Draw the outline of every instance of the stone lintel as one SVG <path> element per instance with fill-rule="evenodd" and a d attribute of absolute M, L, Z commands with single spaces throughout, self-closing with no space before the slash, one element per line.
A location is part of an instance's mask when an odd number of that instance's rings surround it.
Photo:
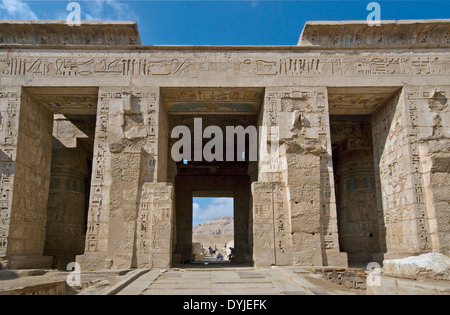
<path fill-rule="evenodd" d="M 313 46 L 319 48 L 334 47 L 351 48 L 349 47 L 360 48 L 387 47 L 404 48 L 425 48 L 438 47 L 443 48 L 450 47 L 450 19 L 437 19 L 435 20 L 389 20 L 381 21 L 381 24 L 376 26 L 370 26 L 367 21 L 321 21 L 307 22 L 299 39 L 298 46 L 309 47 Z"/>
<path fill-rule="evenodd" d="M 128 46 L 141 45 L 141 41 L 136 22 L 120 21 L 121 22 L 101 21 L 83 21 L 80 26 L 69 26 L 66 21 L 46 21 L 24 20 L 0 20 L 0 46 L 5 45 L 86 45 L 96 46 L 98 45 L 121 46 Z"/>

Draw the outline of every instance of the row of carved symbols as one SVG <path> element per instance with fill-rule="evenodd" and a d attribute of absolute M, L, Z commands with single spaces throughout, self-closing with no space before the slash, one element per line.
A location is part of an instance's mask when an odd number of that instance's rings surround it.
<path fill-rule="evenodd" d="M 87 238 L 86 251 L 96 252 L 98 248 L 98 238 L 100 233 L 102 218 L 105 205 L 104 201 L 105 189 L 104 183 L 108 153 L 108 145 L 107 140 L 109 112 L 109 99 L 119 97 L 112 93 L 102 93 L 98 102 L 99 109 L 97 110 L 98 116 L 97 120 L 98 124 L 96 134 L 96 147 L 94 152 L 93 167 L 93 176 L 91 186 L 91 200 L 89 210 L 90 211 L 88 221 Z"/>
<path fill-rule="evenodd" d="M 3 251 L 5 251 L 6 250 L 8 241 L 6 237 L 0 237 L 0 252 Z"/>
<path fill-rule="evenodd" d="M 45 75 L 68 76 L 180 76 L 198 77 L 202 73 L 219 73 L 229 76 L 309 76 L 332 75 L 393 75 L 404 74 L 411 75 L 450 74 L 450 67 L 449 60 L 438 56 L 420 57 L 409 57 L 381 56 L 376 57 L 362 58 L 353 57 L 331 58 L 317 58 L 311 57 L 305 58 L 259 59 L 251 59 L 231 60 L 220 62 L 177 57 L 155 59 L 135 58 L 58 58 L 54 59 L 48 58 L 8 58 L 0 59 L 0 72 L 4 75 Z"/>
<path fill-rule="evenodd" d="M 429 233 L 426 222 L 427 221 L 423 193 L 423 181 L 421 173 L 421 164 L 418 146 L 417 143 L 419 131 L 418 122 L 418 114 L 416 100 L 417 97 L 428 98 L 432 95 L 427 91 L 418 91 L 412 92 L 412 91 L 407 94 L 408 102 L 407 100 L 411 131 L 409 134 L 410 151 L 412 162 L 412 166 L 414 186 L 414 197 L 415 203 L 419 237 L 419 245 L 422 250 L 430 249 Z"/>
<path fill-rule="evenodd" d="M 282 252 L 284 252 L 287 242 L 285 239 L 286 233 L 289 233 L 286 220 L 284 193 L 284 189 L 278 185 L 274 185 L 270 187 L 255 187 L 254 196 L 254 204 L 253 209 L 255 216 L 256 225 L 259 227 L 255 238 L 255 243 L 258 248 L 273 248 L 273 233 L 277 235 L 276 249 Z"/>
<path fill-rule="evenodd" d="M 151 210 L 150 200 L 152 192 L 152 189 L 146 184 L 144 184 L 141 193 L 139 211 L 138 215 L 137 230 L 138 236 L 137 240 L 137 244 L 138 250 L 142 253 L 147 253 L 149 241 L 149 237 L 148 233 L 149 229 L 149 213 Z"/>
<path fill-rule="evenodd" d="M 0 129 L 2 137 L 2 142 L 0 143 L 2 150 L 6 157 L 2 157 L 2 161 L 6 158 L 10 160 L 14 160 L 17 137 L 18 113 L 18 94 L 14 93 L 2 93 L 0 96 L 7 99 L 7 105 L 6 110 L 1 110 L 2 119 L 0 122 Z"/>
<path fill-rule="evenodd" d="M 168 249 L 169 244 L 168 242 L 170 233 L 171 225 L 170 221 L 172 213 L 172 206 L 171 193 L 170 188 L 166 187 L 155 187 L 151 199 L 152 226 L 151 241 L 151 245 L 153 249 Z"/>
<path fill-rule="evenodd" d="M 6 250 L 7 242 L 7 238 L 11 217 L 11 211 L 13 184 L 13 179 L 14 173 L 17 135 L 18 115 L 19 94 L 14 92 L 0 92 L 0 99 L 3 99 L 6 104 L 6 108 L 2 108 L 0 115 L 0 133 L 1 137 L 0 150 L 0 177 L 0 241 L 0 250 Z"/>
<path fill-rule="evenodd" d="M 141 96 L 141 98 L 147 99 L 147 118 L 146 123 L 147 135 L 150 141 L 150 142 L 154 142 L 156 139 L 156 124 L 157 116 L 156 118 L 158 103 L 157 105 L 158 100 L 158 96 L 157 92 L 149 92 Z M 135 96 L 139 97 L 139 93 Z"/>

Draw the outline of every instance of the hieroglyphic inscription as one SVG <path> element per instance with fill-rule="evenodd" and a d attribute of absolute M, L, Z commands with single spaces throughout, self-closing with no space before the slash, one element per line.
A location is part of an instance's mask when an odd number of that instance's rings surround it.
<path fill-rule="evenodd" d="M 19 102 L 19 93 L 7 91 L 2 91 L 0 94 L 0 165 L 0 224 L 0 256 L 5 255 L 8 241 L 7 240 L 11 218 L 12 197 L 13 189 L 13 182 L 15 166 L 15 161 L 17 146 L 17 137 Z"/>
<path fill-rule="evenodd" d="M 109 101 L 121 96 L 121 94 L 111 93 L 100 93 L 97 111 L 96 139 L 95 144 L 93 162 L 93 171 L 91 186 L 91 192 L 86 242 L 86 251 L 94 252 L 101 249 L 98 246 L 101 229 L 107 229 L 108 215 L 106 212 L 107 206 L 107 201 L 105 199 L 107 188 L 105 182 L 105 175 L 107 164 L 109 158 L 108 145 L 108 123 L 110 106 Z"/>
<path fill-rule="evenodd" d="M 73 58 L 12 57 L 0 59 L 0 73 L 7 76 L 42 75 L 50 75 L 67 77 L 78 76 L 177 76 L 199 77 L 203 73 L 214 73 L 228 77 L 237 76 L 328 76 L 359 75 L 364 76 L 371 75 L 413 75 L 450 74 L 450 62 L 447 58 L 439 56 L 400 56 L 381 54 L 377 56 L 349 56 L 332 58 L 316 57 L 308 57 L 298 58 L 291 56 L 279 59 L 274 58 L 260 59 L 256 58 L 238 59 L 230 59 L 225 61 L 209 60 L 205 57 L 191 58 L 172 56 L 152 59 L 148 58 L 104 58 L 100 57 L 84 58 Z"/>
<path fill-rule="evenodd" d="M 280 182 L 259 182 L 253 184 L 253 202 L 254 240 L 256 255 L 264 255 L 269 252 L 270 261 L 266 261 L 267 264 L 273 263 L 279 265 L 289 264 L 292 258 L 291 255 L 292 242 L 290 238 L 290 231 L 289 216 L 287 206 L 286 191 L 284 185 Z"/>
<path fill-rule="evenodd" d="M 140 203 L 137 224 L 137 233 L 136 246 L 138 254 L 150 254 L 150 266 L 164 266 L 169 263 L 171 254 L 172 231 L 173 205 L 172 199 L 173 197 L 173 191 L 172 186 L 165 183 L 144 183 L 142 187 Z"/>
<path fill-rule="evenodd" d="M 151 91 L 142 93 L 140 92 L 135 94 L 136 99 L 137 98 L 146 100 L 147 104 L 147 109 L 145 115 L 145 127 L 147 131 L 147 139 L 151 142 L 155 142 L 156 138 L 157 115 L 158 105 L 158 101 L 159 97 L 158 92 L 155 90 Z"/>
<path fill-rule="evenodd" d="M 402 250 L 407 247 L 418 251 L 429 250 L 431 246 L 428 223 L 423 193 L 423 182 L 420 158 L 417 143 L 419 136 L 418 110 L 416 97 L 421 98 L 426 98 L 427 94 L 417 95 L 412 88 L 408 88 L 405 92 L 401 94 L 387 104 L 375 111 L 373 115 L 374 153 L 377 171 L 381 175 L 376 185 L 381 188 L 382 199 L 378 196 L 379 207 L 382 207 L 386 229 L 386 244 L 388 250 Z M 411 233 L 416 229 L 418 233 Z"/>
<path fill-rule="evenodd" d="M 430 229 L 429 228 L 424 193 L 424 183 L 422 165 L 423 161 L 421 161 L 418 142 L 421 137 L 420 127 L 424 124 L 419 121 L 419 106 L 429 107 L 432 111 L 435 103 L 439 105 L 446 102 L 450 92 L 439 87 L 433 91 L 431 88 L 413 87 L 409 87 L 406 100 L 409 123 L 409 150 L 411 157 L 414 200 L 419 239 L 419 245 L 421 250 L 427 250 L 431 249 Z M 432 137 L 443 136 L 437 132 L 436 125 L 440 124 L 439 119 L 434 119 L 432 129 Z M 439 97 L 435 98 L 437 94 Z"/>
<path fill-rule="evenodd" d="M 137 239 L 137 248 L 140 253 L 149 253 L 150 248 L 155 249 L 168 249 L 169 244 L 168 240 L 172 214 L 172 210 L 171 187 L 164 184 L 144 183 L 142 187 L 138 218 Z"/>

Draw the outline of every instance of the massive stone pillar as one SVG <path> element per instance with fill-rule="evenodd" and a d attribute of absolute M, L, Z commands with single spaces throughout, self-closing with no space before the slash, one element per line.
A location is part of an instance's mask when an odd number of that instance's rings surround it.
<path fill-rule="evenodd" d="M 379 166 L 381 191 L 383 195 L 383 208 L 386 227 L 386 239 L 387 253 L 385 258 L 395 258 L 429 252 L 438 252 L 449 255 L 449 229 L 448 224 L 450 196 L 448 182 L 450 175 L 449 162 L 450 115 L 448 107 L 448 97 L 450 93 L 450 86 L 406 86 L 396 98 L 379 110 L 373 119 L 377 123 L 374 127 L 375 157 Z"/>
<path fill-rule="evenodd" d="M 290 87 L 288 88 L 266 89 L 265 103 L 260 119 L 260 125 L 267 128 L 267 137 L 262 136 L 260 140 L 260 161 L 258 183 L 253 183 L 254 256 L 256 264 L 268 265 L 272 264 L 301 265 L 347 265 L 346 254 L 339 252 L 336 212 L 333 183 L 333 176 L 329 127 L 329 119 L 327 109 L 327 93 L 325 88 Z M 258 248 L 271 247 L 274 241 L 275 245 L 271 255 L 265 254 Z M 265 215 L 264 208 L 273 206 L 272 214 Z M 274 236 L 269 238 L 261 232 L 267 230 L 272 232 Z M 260 213 L 264 214 L 264 224 L 258 218 Z M 267 199 L 267 205 L 261 203 L 260 198 Z M 266 197 L 258 196 L 261 189 Z M 279 142 L 278 150 L 276 144 L 277 138 Z M 268 156 L 264 157 L 267 152 L 271 152 Z M 282 256 L 276 252 L 281 250 Z"/>
<path fill-rule="evenodd" d="M 0 113 L 1 117 L 0 142 L 0 165 L 1 175 L 0 200 L 1 204 L 0 213 L 0 262 L 2 266 L 13 269 L 28 268 L 50 268 L 52 257 L 43 257 L 47 208 L 47 202 L 50 177 L 52 137 L 52 126 L 53 116 L 47 109 L 34 102 L 30 95 L 21 89 L 1 89 L 0 94 Z"/>
<path fill-rule="evenodd" d="M 148 185 L 157 181 L 158 142 L 160 109 L 158 88 L 101 88 L 99 92 L 96 133 L 94 146 L 93 169 L 86 241 L 85 254 L 76 258 L 83 268 L 93 269 L 106 268 L 124 268 L 159 265 L 169 266 L 168 259 L 150 258 L 152 242 L 154 246 L 158 241 L 152 240 L 150 227 L 156 226 L 155 218 L 168 216 L 155 213 L 158 203 L 153 203 L 154 212 L 142 208 L 149 207 L 148 192 L 155 188 Z M 157 236 L 171 240 L 171 227 L 164 230 L 166 234 Z M 137 227 L 138 217 L 141 222 Z M 172 209 L 170 205 L 164 208 Z M 165 193 L 171 195 L 170 191 Z M 169 218 L 173 215 L 169 213 Z"/>

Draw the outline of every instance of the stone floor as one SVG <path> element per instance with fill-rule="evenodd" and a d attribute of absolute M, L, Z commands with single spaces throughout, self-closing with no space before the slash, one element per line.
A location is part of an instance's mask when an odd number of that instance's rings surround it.
<path fill-rule="evenodd" d="M 116 294 L 121 295 L 297 295 L 356 294 L 342 286 L 333 284 L 316 275 L 309 273 L 304 274 L 295 272 L 287 267 L 260 268 L 246 267 L 219 267 L 214 266 L 209 267 L 177 268 L 166 270 L 151 270 L 130 283 Z"/>
<path fill-rule="evenodd" d="M 18 270 L 12 271 L 4 270 L 0 271 L 0 295 L 17 295 L 21 294 L 58 295 L 74 294 L 89 295 L 338 295 L 363 294 L 364 291 L 355 292 L 348 289 L 344 286 L 338 285 L 324 279 L 322 275 L 297 267 L 277 267 L 260 268 L 220 263 L 203 263 L 199 264 L 186 265 L 181 268 L 161 269 L 145 269 L 103 270 L 86 272 L 80 274 L 81 287 L 70 287 L 65 283 L 70 273 L 53 270 Z"/>

